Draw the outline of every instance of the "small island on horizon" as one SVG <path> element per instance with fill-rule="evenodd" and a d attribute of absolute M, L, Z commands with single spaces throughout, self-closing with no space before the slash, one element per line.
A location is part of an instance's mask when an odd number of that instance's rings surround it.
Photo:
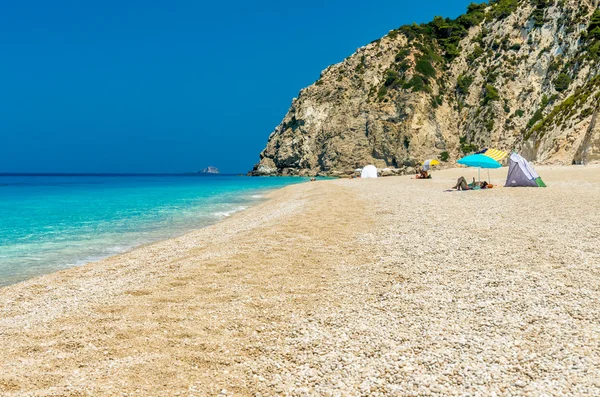
<path fill-rule="evenodd" d="M 208 166 L 208 167 L 202 169 L 196 172 L 199 174 L 220 174 L 220 170 L 216 167 L 212 166 Z"/>

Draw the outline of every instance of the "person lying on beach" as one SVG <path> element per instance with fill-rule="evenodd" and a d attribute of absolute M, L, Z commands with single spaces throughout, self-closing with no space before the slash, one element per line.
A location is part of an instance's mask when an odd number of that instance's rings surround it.
<path fill-rule="evenodd" d="M 480 187 L 478 188 L 483 189 L 492 188 L 493 186 L 486 181 L 480 182 L 475 182 L 473 178 L 473 183 L 469 184 L 468 184 L 465 178 L 461 176 L 462 177 L 458 178 L 457 183 L 453 188 L 453 189 L 462 190 L 471 190 L 475 188 L 476 187 Z"/>
<path fill-rule="evenodd" d="M 473 187 L 479 187 L 480 189 L 484 189 L 491 188 L 494 186 L 486 181 L 478 182 L 473 181 L 473 183 L 468 186 Z"/>
<path fill-rule="evenodd" d="M 428 179 L 429 177 L 428 172 L 422 169 L 420 169 L 416 171 L 416 175 L 415 175 L 414 179 Z"/>
<path fill-rule="evenodd" d="M 472 189 L 469 185 L 466 180 L 462 175 L 460 178 L 458 178 L 456 185 L 452 187 L 452 189 L 463 190 L 470 190 Z"/>

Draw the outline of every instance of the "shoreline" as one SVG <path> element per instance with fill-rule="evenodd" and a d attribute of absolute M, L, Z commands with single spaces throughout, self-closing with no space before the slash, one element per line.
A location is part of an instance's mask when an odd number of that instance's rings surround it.
<path fill-rule="evenodd" d="M 231 208 L 225 211 L 215 212 L 209 213 L 214 219 L 209 221 L 205 220 L 203 224 L 193 225 L 188 225 L 179 229 L 163 230 L 163 236 L 152 238 L 148 241 L 141 241 L 132 242 L 128 240 L 120 240 L 114 248 L 118 248 L 115 252 L 77 258 L 71 258 L 75 262 L 65 262 L 60 264 L 56 264 L 55 269 L 50 271 L 43 270 L 27 277 L 21 274 L 9 275 L 4 280 L 0 280 L 0 289 L 36 278 L 97 262 L 128 253 L 136 249 L 140 248 L 167 240 L 177 238 L 220 222 L 248 209 L 260 204 L 268 200 L 268 195 L 283 187 L 276 187 L 272 188 L 260 188 L 249 192 L 242 192 L 248 201 L 241 203 L 230 203 Z M 105 247 L 105 250 L 112 250 L 113 247 Z M 118 175 L 125 177 L 130 175 Z M 156 176 L 152 174 L 148 176 Z"/>
<path fill-rule="evenodd" d="M 600 389 L 600 353 L 596 348 L 600 338 L 600 255 L 597 251 L 597 226 L 600 222 L 600 168 L 536 167 L 549 188 L 505 188 L 459 193 L 443 193 L 460 175 L 471 177 L 473 169 L 434 170 L 433 180 L 411 180 L 408 176 L 373 180 L 339 179 L 292 185 L 270 192 L 268 200 L 213 225 L 100 261 L 0 289 L 0 341 L 5 359 L 0 365 L 0 393 L 7 395 L 189 395 L 374 395 L 525 394 L 543 390 L 551 394 L 592 394 Z M 491 170 L 492 181 L 501 179 L 503 171 Z"/>
<path fill-rule="evenodd" d="M 0 289 L 0 344 L 8 355 L 20 351 L 28 356 L 42 354 L 37 363 L 44 366 L 53 361 L 58 369 L 65 365 L 65 355 L 70 357 L 70 365 L 79 366 L 81 349 L 90 355 L 110 366 L 113 362 L 112 350 L 102 350 L 93 342 L 106 321 L 112 322 L 115 313 L 136 305 L 123 305 L 123 301 L 133 300 L 146 307 L 145 299 L 156 293 L 166 293 L 186 287 L 194 288 L 196 283 L 187 273 L 200 271 L 201 276 L 207 276 L 205 270 L 218 277 L 220 271 L 207 263 L 198 270 L 189 256 L 210 262 L 222 255 L 241 254 L 229 244 L 234 237 L 245 236 L 243 246 L 254 246 L 254 237 L 247 235 L 258 230 L 269 233 L 269 224 L 274 220 L 280 222 L 306 208 L 306 197 L 302 197 L 309 184 L 290 185 L 267 193 L 268 200 L 212 225 L 175 238 L 160 241 L 96 262 L 42 276 Z M 47 370 L 42 370 L 35 376 L 6 376 L 13 369 L 20 371 L 8 357 L 0 368 L 0 391 L 5 393 L 32 390 L 41 395 L 54 393 Z M 163 307 L 166 312 L 160 315 L 155 324 L 147 330 L 159 344 L 163 336 L 162 328 L 157 334 L 155 328 L 160 326 L 171 309 Z M 41 337 L 53 346 L 57 341 L 66 351 L 58 355 L 52 350 L 41 352 L 37 347 Z M 92 390 L 93 395 L 112 395 L 111 386 L 103 384 L 105 379 L 85 390 Z M 158 297 L 157 304 L 169 306 L 180 299 Z M 119 389 L 127 388 L 129 383 L 115 374 Z M 146 323 L 148 313 L 142 312 L 141 317 L 130 326 Z M 84 338 L 91 344 L 77 342 L 73 351 L 69 342 Z M 205 293 L 209 291 L 212 278 L 205 280 L 198 281 L 209 284 L 201 288 Z M 102 345 L 106 346 L 115 342 L 112 334 Z M 67 394 L 71 391 L 63 384 L 58 389 Z M 63 330 L 55 334 L 47 330 L 55 327 Z M 129 314 L 136 316 L 141 313 L 134 310 Z M 20 386 L 23 382 L 29 384 L 24 389 Z M 128 336 L 136 339 L 138 332 Z M 321 268 L 317 280 L 321 282 Z M 128 375 L 137 378 L 137 372 Z M 281 278 L 279 272 L 272 277 Z M 14 349 L 15 344 L 23 347 Z M 69 384 L 78 383 L 72 379 Z M 161 395 L 171 395 L 167 391 Z M 167 288 L 157 287 L 166 284 Z M 243 270 L 236 266 L 236 271 Z"/>

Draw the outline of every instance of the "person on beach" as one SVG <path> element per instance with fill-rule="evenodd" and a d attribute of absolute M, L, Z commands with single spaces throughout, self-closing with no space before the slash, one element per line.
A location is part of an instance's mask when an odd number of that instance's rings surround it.
<path fill-rule="evenodd" d="M 476 187 L 480 187 L 478 188 L 484 189 L 493 187 L 494 186 L 490 184 L 489 185 L 487 181 L 480 182 L 476 182 L 475 179 L 476 178 L 473 178 L 473 182 L 469 186 L 473 188 Z"/>
<path fill-rule="evenodd" d="M 465 178 L 461 176 L 462 177 L 458 178 L 457 183 L 453 188 L 453 189 L 462 190 L 471 190 L 476 187 L 480 187 L 482 189 L 492 188 L 492 185 L 488 184 L 487 181 L 480 182 L 475 182 L 474 177 L 472 184 L 468 184 Z"/>
<path fill-rule="evenodd" d="M 453 185 L 453 189 L 462 190 L 471 190 L 466 180 L 462 175 L 459 179 L 458 177 L 457 183 L 454 187 Z"/>
<path fill-rule="evenodd" d="M 429 177 L 428 172 L 422 169 L 418 169 L 414 178 L 415 179 L 428 179 Z"/>

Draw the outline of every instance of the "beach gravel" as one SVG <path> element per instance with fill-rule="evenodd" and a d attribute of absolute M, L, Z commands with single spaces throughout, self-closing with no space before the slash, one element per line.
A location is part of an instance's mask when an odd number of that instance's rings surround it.
<path fill-rule="evenodd" d="M 287 187 L 272 194 L 270 200 L 210 227 L 132 251 L 126 254 L 0 289 L 0 396 L 100 396 L 206 396 L 600 396 L 600 200 L 600 166 L 583 167 L 538 167 L 549 188 L 495 188 L 488 191 L 445 192 L 461 174 L 470 179 L 473 170 L 459 169 L 435 172 L 432 180 L 417 181 L 402 177 L 362 180 L 321 181 Z M 492 182 L 501 182 L 505 170 L 492 170 Z"/>

